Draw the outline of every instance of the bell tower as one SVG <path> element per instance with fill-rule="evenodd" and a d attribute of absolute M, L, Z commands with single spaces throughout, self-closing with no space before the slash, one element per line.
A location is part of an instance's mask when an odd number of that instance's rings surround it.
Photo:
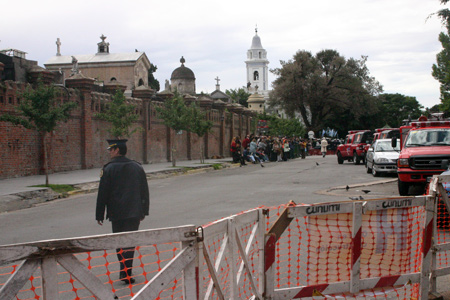
<path fill-rule="evenodd" d="M 267 58 L 267 52 L 262 46 L 260 37 L 258 35 L 258 31 L 255 27 L 255 35 L 252 40 L 251 48 L 247 52 L 247 60 L 245 61 L 246 65 L 247 73 L 247 92 L 252 93 L 258 92 L 260 94 L 264 95 L 264 98 L 268 97 L 269 88 L 268 85 L 268 66 L 269 62 Z"/>

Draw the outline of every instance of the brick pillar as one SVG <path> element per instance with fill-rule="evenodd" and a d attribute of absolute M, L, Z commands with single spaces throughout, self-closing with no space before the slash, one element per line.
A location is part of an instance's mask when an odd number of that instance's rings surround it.
<path fill-rule="evenodd" d="M 0 62 L 0 81 L 2 81 L 2 78 L 5 64 L 4 66 L 4 64 Z"/>
<path fill-rule="evenodd" d="M 38 66 L 35 66 L 28 71 L 29 77 L 29 82 L 32 84 L 36 84 L 40 79 L 44 84 L 48 85 L 54 82 L 55 76 L 53 73 L 43 68 Z"/>
<path fill-rule="evenodd" d="M 188 160 L 192 160 L 192 133 L 190 131 L 186 131 L 187 138 L 186 151 L 187 158 Z"/>
<path fill-rule="evenodd" d="M 236 132 L 235 127 L 235 123 L 234 118 L 235 120 L 235 114 L 231 112 L 229 114 L 231 121 L 230 132 L 230 136 L 231 140 L 237 135 Z M 231 144 L 229 143 L 228 143 L 229 145 Z"/>
<path fill-rule="evenodd" d="M 239 134 L 238 134 L 241 139 L 241 143 L 242 142 L 243 136 L 243 119 L 242 119 L 243 117 L 241 113 L 238 113 L 239 123 Z"/>
<path fill-rule="evenodd" d="M 204 136 L 204 158 L 207 159 L 208 159 L 210 155 L 209 154 L 209 133 L 207 132 Z M 206 116 L 207 120 L 211 120 L 210 119 L 211 110 L 209 108 L 207 112 L 206 111 Z"/>
<path fill-rule="evenodd" d="M 140 98 L 142 101 L 143 123 L 142 142 L 143 151 L 143 155 L 142 160 L 144 164 L 149 164 L 149 142 L 151 141 L 150 136 L 150 126 L 151 122 L 150 115 L 150 104 L 151 98 L 156 94 L 152 89 L 142 86 L 141 86 L 133 90 L 133 98 Z"/>
<path fill-rule="evenodd" d="M 172 137 L 174 134 L 170 127 L 166 126 L 166 153 L 167 161 L 172 161 L 171 154 L 172 146 L 173 148 L 172 141 Z"/>
<path fill-rule="evenodd" d="M 91 93 L 94 88 L 94 79 L 86 77 L 81 74 L 77 74 L 65 80 L 66 87 L 80 90 L 80 98 L 81 120 L 81 145 L 80 149 L 81 153 L 81 168 L 84 169 L 92 168 L 94 164 L 93 163 L 93 153 L 92 146 L 93 142 L 92 115 L 92 111 L 91 107 L 92 99 Z"/>
<path fill-rule="evenodd" d="M 125 84 L 122 84 L 118 82 L 111 82 L 105 84 L 103 90 L 104 88 L 105 93 L 108 93 L 112 95 L 115 95 L 116 91 L 118 91 L 125 92 L 125 91 L 127 87 Z"/>
<path fill-rule="evenodd" d="M 222 157 L 224 157 L 225 153 L 224 155 L 225 136 L 225 112 L 223 108 L 219 110 L 220 112 L 219 123 L 220 121 L 220 136 L 219 147 L 220 147 L 219 151 L 219 155 Z"/>

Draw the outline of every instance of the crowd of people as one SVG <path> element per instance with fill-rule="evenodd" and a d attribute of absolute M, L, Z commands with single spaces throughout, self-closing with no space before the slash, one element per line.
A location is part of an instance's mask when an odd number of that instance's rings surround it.
<path fill-rule="evenodd" d="M 286 161 L 293 158 L 305 158 L 309 149 L 312 147 L 311 141 L 297 137 L 280 137 L 262 136 L 248 135 L 241 141 L 240 136 L 233 137 L 230 150 L 233 158 L 233 163 L 240 163 L 242 167 L 248 163 L 258 163 L 264 168 L 263 162 L 273 161 L 272 162 Z"/>
<path fill-rule="evenodd" d="M 316 140 L 302 139 L 298 137 L 282 137 L 262 136 L 248 135 L 241 141 L 239 136 L 233 137 L 230 150 L 233 158 L 233 163 L 240 163 L 242 167 L 248 163 L 259 164 L 264 167 L 263 163 L 269 161 L 274 162 L 287 161 L 294 158 L 305 158 L 311 148 L 319 147 L 324 157 L 328 149 L 338 147 L 334 141 L 327 141 L 325 138 L 321 140 Z"/>

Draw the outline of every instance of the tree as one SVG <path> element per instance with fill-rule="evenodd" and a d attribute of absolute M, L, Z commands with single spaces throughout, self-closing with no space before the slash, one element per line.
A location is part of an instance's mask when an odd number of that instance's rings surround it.
<path fill-rule="evenodd" d="M 296 136 L 300 137 L 305 136 L 306 130 L 302 123 L 297 119 L 283 119 L 278 117 L 274 115 L 269 115 L 265 113 L 258 115 L 258 120 L 267 120 L 269 129 L 268 134 L 275 136 L 289 136 L 287 137 Z"/>
<path fill-rule="evenodd" d="M 139 115 L 135 114 L 135 106 L 128 103 L 124 94 L 122 91 L 117 90 L 110 103 L 106 107 L 104 112 L 98 113 L 95 116 L 100 119 L 106 121 L 110 122 L 112 125 L 107 131 L 113 136 L 118 139 L 131 136 L 134 133 L 140 128 L 138 127 L 130 131 L 131 125 L 139 119 Z"/>
<path fill-rule="evenodd" d="M 158 80 L 154 77 L 153 73 L 156 72 L 157 68 L 157 66 L 152 64 L 150 64 L 150 67 L 148 71 L 148 86 L 152 89 L 156 91 L 159 91 L 160 89 L 160 84 Z"/>
<path fill-rule="evenodd" d="M 432 17 L 433 15 L 437 15 L 439 19 L 440 18 L 443 25 L 446 25 L 450 23 L 450 10 L 446 8 L 442 9 L 435 13 L 430 15 L 429 17 Z M 447 4 L 450 0 L 439 0 L 441 2 L 439 3 L 443 5 Z"/>
<path fill-rule="evenodd" d="M 189 131 L 195 133 L 200 138 L 204 137 L 204 135 L 210 131 L 213 125 L 212 121 L 206 119 L 206 114 L 194 103 L 189 107 L 190 121 Z M 201 143 L 200 148 L 200 163 L 204 163 L 204 154 L 203 143 Z"/>
<path fill-rule="evenodd" d="M 249 97 L 251 94 L 246 92 L 244 88 L 237 88 L 239 89 L 234 89 L 226 90 L 225 93 L 230 96 L 233 100 L 242 105 L 246 107 L 248 107 L 248 105 L 247 101 Z"/>
<path fill-rule="evenodd" d="M 183 130 L 189 130 L 192 118 L 191 113 L 189 109 L 186 105 L 182 96 L 177 92 L 175 92 L 174 97 L 165 101 L 163 107 L 155 107 L 159 117 L 162 119 L 164 124 L 170 128 L 171 128 L 177 133 Z M 172 134 L 172 139 L 171 143 L 172 147 L 171 152 L 172 162 L 172 166 L 175 167 L 176 165 L 176 148 Z"/>
<path fill-rule="evenodd" d="M 269 122 L 269 133 L 270 135 L 281 136 L 285 136 L 289 137 L 296 136 L 301 137 L 305 135 L 306 131 L 304 127 L 298 119 L 286 119 L 276 118 Z"/>
<path fill-rule="evenodd" d="M 42 145 L 44 152 L 44 159 L 45 185 L 49 187 L 48 168 L 48 153 L 46 140 L 47 134 L 53 132 L 61 121 L 67 121 L 70 115 L 70 111 L 77 106 L 77 103 L 73 101 L 62 102 L 57 99 L 57 92 L 55 86 L 49 85 L 44 85 L 40 80 L 35 89 L 34 89 L 29 86 L 22 94 L 23 99 L 16 109 L 15 114 L 6 113 L 0 116 L 0 121 L 10 122 L 16 125 L 20 125 L 28 129 L 33 129 L 39 132 L 42 138 Z"/>
<path fill-rule="evenodd" d="M 375 101 L 376 97 L 382 90 L 381 85 L 370 74 L 366 65 L 367 57 L 363 56 L 358 60 L 351 58 L 347 60 L 334 50 L 322 50 L 314 56 L 309 51 L 298 51 L 290 61 L 280 61 L 282 67 L 270 71 L 278 76 L 273 84 L 274 88 L 270 96 L 270 103 L 272 107 L 278 105 L 286 111 L 290 117 L 294 117 L 296 113 L 300 113 L 308 130 L 319 131 L 328 120 L 338 117 L 340 113 L 350 110 L 354 118 L 358 119 L 377 108 Z"/>
<path fill-rule="evenodd" d="M 396 93 L 398 94 L 383 94 L 380 96 L 382 104 L 382 114 L 384 123 L 394 128 L 398 128 L 402 125 L 402 121 L 411 117 L 411 119 L 416 119 L 420 117 L 422 113 L 423 106 L 419 103 L 415 97 L 407 96 L 403 95 Z"/>
<path fill-rule="evenodd" d="M 437 63 L 432 65 L 432 76 L 440 82 L 440 92 L 441 108 L 447 115 L 450 111 L 450 23 L 445 24 L 446 32 L 441 32 L 439 36 L 439 40 L 441 43 L 443 49 L 436 55 L 436 59 Z"/>

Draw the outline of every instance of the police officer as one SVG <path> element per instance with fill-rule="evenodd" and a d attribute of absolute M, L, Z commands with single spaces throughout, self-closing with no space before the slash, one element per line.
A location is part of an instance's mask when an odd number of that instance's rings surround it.
<path fill-rule="evenodd" d="M 99 225 L 103 225 L 104 217 L 106 207 L 106 219 L 111 220 L 113 233 L 139 230 L 140 223 L 149 212 L 149 190 L 146 175 L 141 165 L 137 162 L 129 159 L 125 156 L 127 152 L 126 140 L 108 140 L 109 146 L 108 148 L 111 160 L 108 164 L 104 165 L 101 174 L 96 207 L 96 219 Z M 134 252 L 134 248 L 125 248 L 123 249 L 117 249 L 117 256 L 120 263 L 120 280 L 127 284 L 131 284 L 136 281 L 131 277 Z"/>

